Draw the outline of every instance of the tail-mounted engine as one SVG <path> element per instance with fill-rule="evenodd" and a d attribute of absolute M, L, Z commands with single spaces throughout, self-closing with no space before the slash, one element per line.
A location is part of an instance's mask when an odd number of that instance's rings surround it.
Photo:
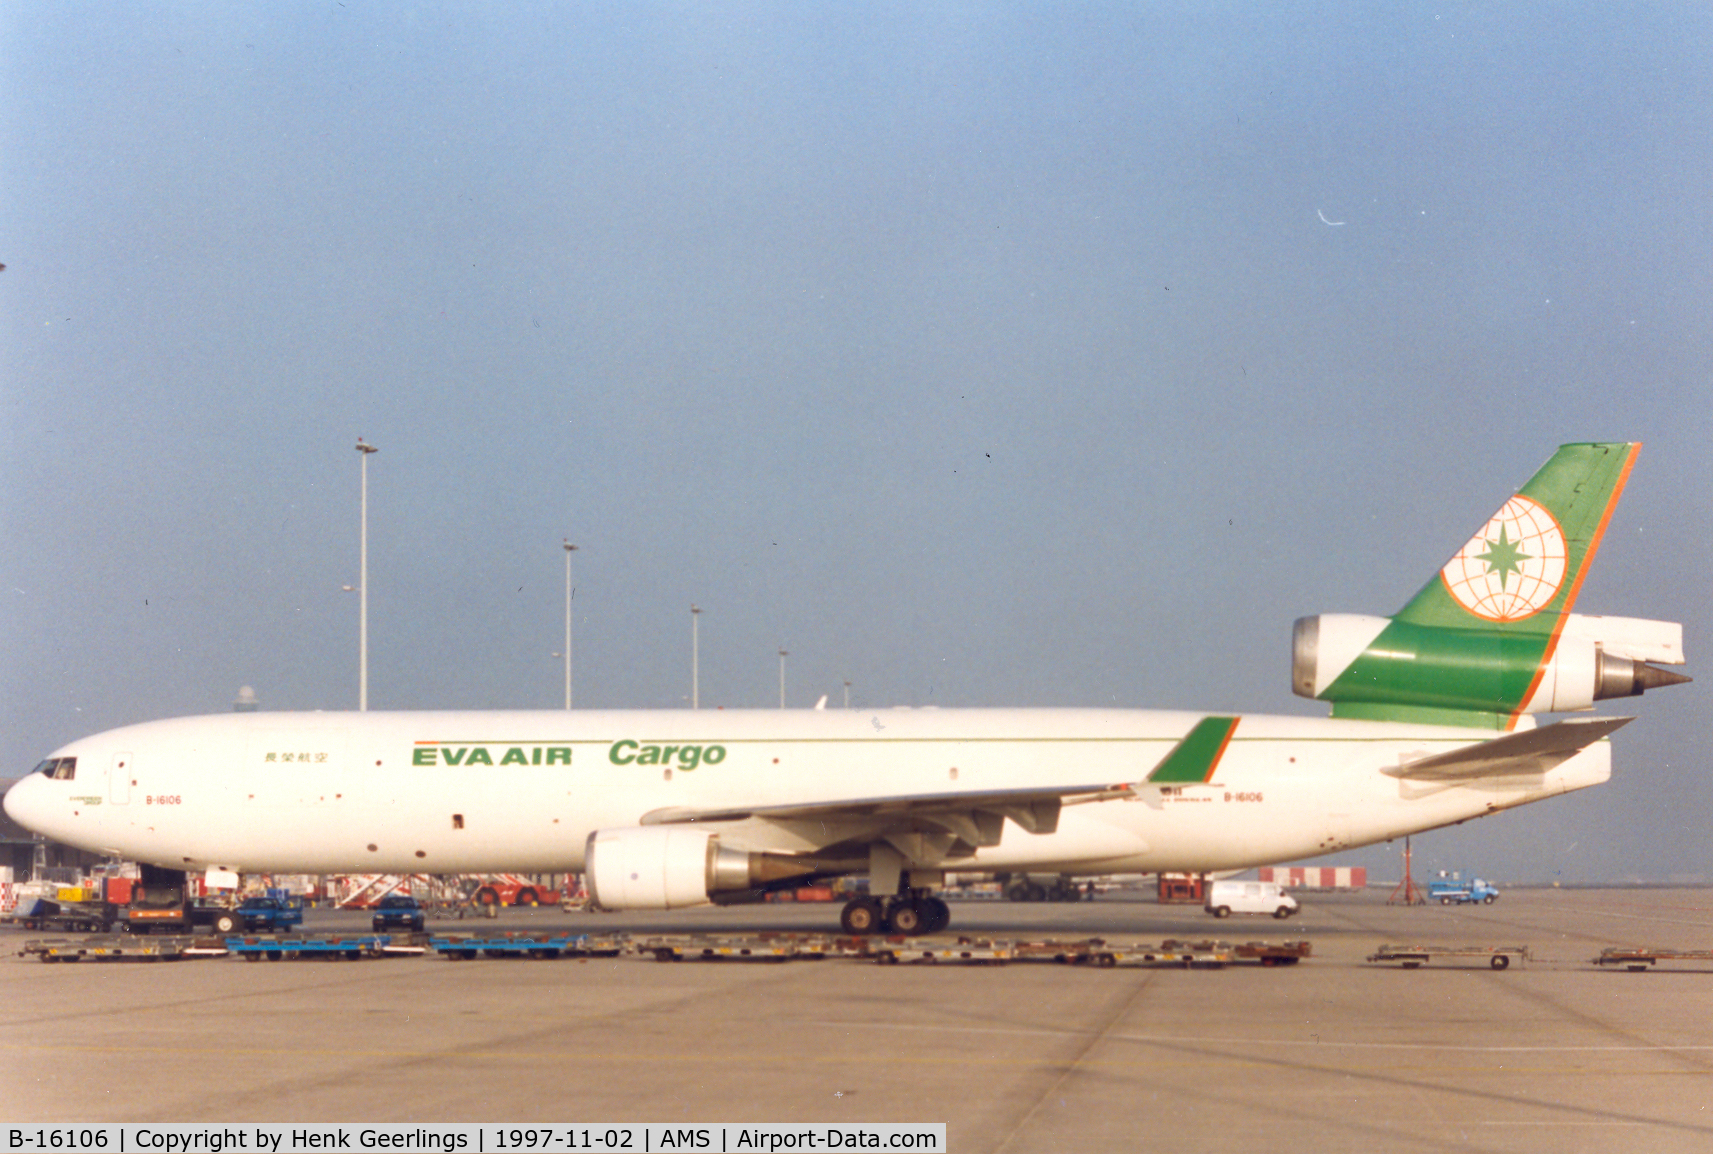
<path fill-rule="evenodd" d="M 1552 635 L 1420 625 L 1381 617 L 1330 614 L 1297 619 L 1293 632 L 1292 686 L 1297 695 L 1332 702 L 1335 715 L 1400 717 L 1396 707 L 1495 714 L 1558 712 L 1586 709 L 1598 700 L 1642 695 L 1645 690 L 1690 681 L 1689 677 L 1648 663 L 1682 664 L 1681 624 L 1636 619 L 1569 615 L 1555 645 Z"/>

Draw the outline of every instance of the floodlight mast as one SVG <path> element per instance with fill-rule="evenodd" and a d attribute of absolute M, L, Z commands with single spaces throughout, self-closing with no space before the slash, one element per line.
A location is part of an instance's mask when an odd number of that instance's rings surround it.
<path fill-rule="evenodd" d="M 360 571 L 358 591 L 360 604 L 359 617 L 359 712 L 366 712 L 368 703 L 367 582 L 367 463 L 369 456 L 378 451 L 377 447 L 366 443 L 360 434 L 355 448 L 361 455 Z"/>
<path fill-rule="evenodd" d="M 572 555 L 578 547 L 565 538 L 563 542 L 566 564 L 565 589 L 565 636 L 564 659 L 564 708 L 568 711 L 572 709 L 573 699 L 572 666 L 572 603 L 573 597 L 572 574 Z"/>
<path fill-rule="evenodd" d="M 692 709 L 699 709 L 699 653 L 698 620 L 701 610 L 693 603 L 690 608 L 692 619 Z"/>

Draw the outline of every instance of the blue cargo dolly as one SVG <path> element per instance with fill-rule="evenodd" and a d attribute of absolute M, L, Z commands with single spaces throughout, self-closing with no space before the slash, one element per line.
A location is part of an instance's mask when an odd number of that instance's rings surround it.
<path fill-rule="evenodd" d="M 469 960 L 477 957 L 550 959 L 565 956 L 616 956 L 624 951 L 627 935 L 601 935 L 522 931 L 509 932 L 431 935 L 428 940 L 428 948 L 451 960 Z"/>
<path fill-rule="evenodd" d="M 294 935 L 253 935 L 231 936 L 226 939 L 226 948 L 232 954 L 250 961 L 316 958 L 331 960 L 354 960 L 382 956 L 391 939 L 385 934 L 341 935 Z"/>

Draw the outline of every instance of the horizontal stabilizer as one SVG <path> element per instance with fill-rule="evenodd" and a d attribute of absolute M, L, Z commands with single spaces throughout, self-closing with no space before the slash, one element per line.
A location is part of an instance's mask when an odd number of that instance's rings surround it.
<path fill-rule="evenodd" d="M 1511 775 L 1544 773 L 1633 720 L 1629 717 L 1570 719 L 1540 728 L 1513 733 L 1446 753 L 1406 762 L 1397 768 L 1385 770 L 1389 775 L 1417 781 L 1452 781 Z"/>

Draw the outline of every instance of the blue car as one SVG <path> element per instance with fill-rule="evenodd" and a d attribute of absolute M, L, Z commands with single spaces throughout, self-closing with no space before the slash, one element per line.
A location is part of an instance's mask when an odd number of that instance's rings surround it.
<path fill-rule="evenodd" d="M 279 932 L 301 925 L 303 920 L 303 909 L 301 901 L 272 897 L 252 897 L 244 901 L 232 912 L 242 930 L 272 932 Z"/>
<path fill-rule="evenodd" d="M 372 925 L 374 932 L 384 932 L 395 929 L 422 931 L 425 925 L 425 914 L 417 900 L 409 895 L 393 894 L 385 897 L 374 907 Z"/>

